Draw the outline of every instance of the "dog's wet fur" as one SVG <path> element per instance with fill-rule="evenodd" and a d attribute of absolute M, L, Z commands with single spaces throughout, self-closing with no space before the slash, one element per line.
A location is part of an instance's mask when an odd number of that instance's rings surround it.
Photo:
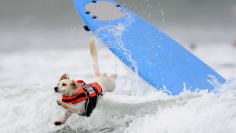
<path fill-rule="evenodd" d="M 107 92 L 112 92 L 115 90 L 116 86 L 116 84 L 117 74 L 108 75 L 105 73 L 101 73 L 99 69 L 98 61 L 98 57 L 96 46 L 96 41 L 95 39 L 91 39 L 89 44 L 90 48 L 90 53 L 93 61 L 94 75 L 94 82 L 98 83 L 102 88 L 103 90 L 103 94 Z M 59 93 L 64 96 L 73 96 L 78 90 L 82 85 L 83 84 L 78 83 L 74 80 L 72 80 L 70 79 L 68 74 L 66 73 L 60 77 L 58 85 L 54 88 L 55 93 Z M 64 124 L 71 115 L 73 113 L 75 113 L 81 116 L 85 113 L 85 105 L 86 101 L 84 101 L 74 104 L 67 104 L 63 103 L 60 99 L 59 101 L 58 99 L 57 104 L 60 106 L 66 109 L 66 111 L 64 115 L 56 120 L 54 123 L 56 126 Z"/>

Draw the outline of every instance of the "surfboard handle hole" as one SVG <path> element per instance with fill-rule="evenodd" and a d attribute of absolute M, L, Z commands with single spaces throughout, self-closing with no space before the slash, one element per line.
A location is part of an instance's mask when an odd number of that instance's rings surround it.
<path fill-rule="evenodd" d="M 85 31 L 90 31 L 90 28 L 86 25 L 83 27 Z"/>
<path fill-rule="evenodd" d="M 91 2 L 95 3 L 98 1 L 94 0 Z"/>
<path fill-rule="evenodd" d="M 94 16 L 91 18 L 96 19 L 97 19 L 97 16 Z"/>
<path fill-rule="evenodd" d="M 120 7 L 122 6 L 118 4 L 118 5 L 115 6 Z"/>
<path fill-rule="evenodd" d="M 88 11 L 84 12 L 87 14 L 90 14 L 90 12 Z"/>

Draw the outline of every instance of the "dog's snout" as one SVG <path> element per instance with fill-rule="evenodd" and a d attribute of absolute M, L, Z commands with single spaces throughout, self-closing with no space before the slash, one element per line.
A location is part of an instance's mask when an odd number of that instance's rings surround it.
<path fill-rule="evenodd" d="M 58 92 L 58 87 L 54 87 L 54 91 L 57 92 Z"/>

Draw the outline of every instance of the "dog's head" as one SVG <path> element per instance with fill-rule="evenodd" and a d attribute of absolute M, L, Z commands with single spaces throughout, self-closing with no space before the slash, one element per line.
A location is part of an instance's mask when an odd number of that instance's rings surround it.
<path fill-rule="evenodd" d="M 61 93 L 63 95 L 72 95 L 76 93 L 79 87 L 80 89 L 81 85 L 75 81 L 74 80 L 70 80 L 68 74 L 64 73 L 66 74 L 64 74 L 60 77 L 58 85 L 54 88 L 54 91 L 58 93 Z"/>

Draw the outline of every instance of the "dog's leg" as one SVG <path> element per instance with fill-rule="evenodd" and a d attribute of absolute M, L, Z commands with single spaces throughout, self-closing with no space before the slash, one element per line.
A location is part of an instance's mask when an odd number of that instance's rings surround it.
<path fill-rule="evenodd" d="M 64 116 L 57 120 L 54 124 L 57 126 L 64 124 L 68 119 L 71 115 L 72 113 L 70 111 L 66 111 L 64 115 Z"/>
<path fill-rule="evenodd" d="M 98 54 L 96 46 L 96 41 L 93 37 L 93 39 L 91 39 L 89 44 L 90 48 L 90 53 L 92 57 L 93 61 L 93 66 L 95 74 L 96 77 L 101 76 L 100 70 L 99 69 L 98 58 Z"/>
<path fill-rule="evenodd" d="M 109 84 L 106 89 L 107 92 L 113 92 L 115 90 L 116 86 L 116 84 L 117 74 L 113 74 L 109 76 L 108 75 L 108 80 Z"/>
<path fill-rule="evenodd" d="M 57 101 L 58 105 L 71 112 L 73 112 L 77 113 L 78 111 L 78 107 L 75 105 L 70 105 L 66 104 L 59 100 Z M 81 104 L 83 104 L 82 102 Z"/>
<path fill-rule="evenodd" d="M 58 105 L 66 109 L 69 109 L 70 107 L 70 106 L 66 104 L 59 100 L 57 102 Z"/>

